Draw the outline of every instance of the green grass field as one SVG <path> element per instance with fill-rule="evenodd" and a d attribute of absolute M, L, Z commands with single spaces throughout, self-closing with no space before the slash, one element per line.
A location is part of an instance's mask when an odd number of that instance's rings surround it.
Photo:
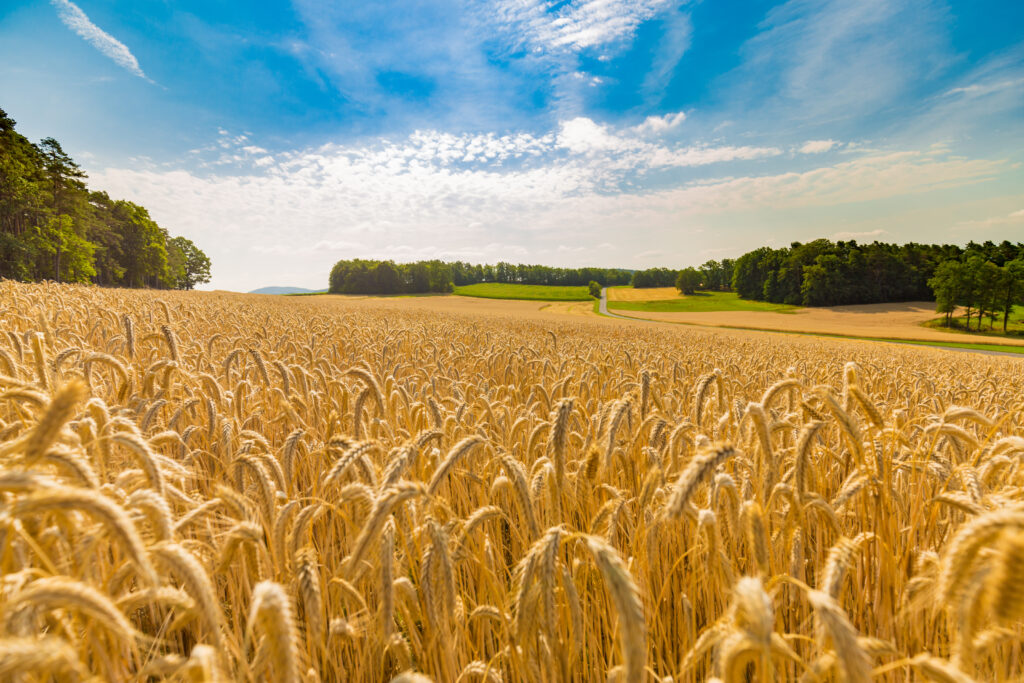
<path fill-rule="evenodd" d="M 479 283 L 471 285 L 459 286 L 455 288 L 454 294 L 461 296 L 495 299 L 506 299 L 552 301 L 587 301 L 591 300 L 586 286 L 552 286 L 497 283 Z"/>
<path fill-rule="evenodd" d="M 724 311 L 760 311 L 786 313 L 798 310 L 796 306 L 741 299 L 735 292 L 698 292 L 698 293 L 673 299 L 646 301 L 608 301 L 608 309 L 613 310 L 624 310 L 654 312 L 701 312 Z"/>

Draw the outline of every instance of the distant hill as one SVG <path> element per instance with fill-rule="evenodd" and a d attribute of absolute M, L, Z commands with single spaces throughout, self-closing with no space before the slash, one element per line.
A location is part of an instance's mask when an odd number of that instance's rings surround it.
<path fill-rule="evenodd" d="M 323 292 L 327 290 L 313 290 L 296 287 L 270 286 L 254 290 L 248 293 L 257 294 L 277 295 L 294 294 L 303 294 Z"/>

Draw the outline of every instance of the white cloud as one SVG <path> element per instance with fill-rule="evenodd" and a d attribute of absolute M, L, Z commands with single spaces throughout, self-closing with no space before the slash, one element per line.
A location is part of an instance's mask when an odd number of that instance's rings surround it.
<path fill-rule="evenodd" d="M 331 265 L 340 258 L 360 257 L 464 259 L 474 261 L 509 259 L 564 265 L 602 265 L 632 267 L 684 264 L 699 255 L 764 243 L 767 236 L 750 231 L 789 211 L 834 211 L 833 224 L 839 223 L 854 203 L 901 197 L 980 182 L 1006 171 L 1006 162 L 967 159 L 932 150 L 866 154 L 805 172 L 749 175 L 757 166 L 743 168 L 747 175 L 671 182 L 657 191 L 641 178 L 661 170 L 779 155 L 778 149 L 736 146 L 663 146 L 632 135 L 630 129 L 599 124 L 589 119 L 572 119 L 549 134 L 455 134 L 420 130 L 407 138 L 360 146 L 326 145 L 312 149 L 250 157 L 236 167 L 211 165 L 218 172 L 119 168 L 90 173 L 92 181 L 113 195 L 142 203 L 165 229 L 192 239 L 212 257 L 216 286 L 247 290 L 273 280 L 301 286 L 322 287 Z M 215 144 L 204 153 L 217 158 L 224 151 Z M 565 243 L 585 247 L 575 252 L 560 249 Z M 233 142 L 228 154 L 251 143 Z"/>
<path fill-rule="evenodd" d="M 803 154 L 815 154 L 827 152 L 835 147 L 838 143 L 833 140 L 829 139 L 827 140 L 817 140 L 809 141 L 800 147 L 798 151 Z"/>
<path fill-rule="evenodd" d="M 977 97 L 1024 85 L 1024 78 L 1018 78 L 978 83 L 974 83 L 969 85 L 954 88 L 946 92 L 946 96 L 961 95 L 968 97 Z"/>
<path fill-rule="evenodd" d="M 596 152 L 621 152 L 636 148 L 640 142 L 621 137 L 611 132 L 608 126 L 599 124 L 586 117 L 578 117 L 563 122 L 557 139 L 559 145 L 574 153 L 581 154 L 588 154 Z"/>
<path fill-rule="evenodd" d="M 66 26 L 88 42 L 104 55 L 129 72 L 146 80 L 150 80 L 142 70 L 136 58 L 124 44 L 95 25 L 79 7 L 69 0 L 51 0 L 51 4 L 56 8 L 60 19 Z"/>
<path fill-rule="evenodd" d="M 779 148 L 719 146 L 668 147 L 648 142 L 632 134 L 648 130 L 667 130 L 682 122 L 684 115 L 681 113 L 660 118 L 651 116 L 639 127 L 618 131 L 607 125 L 599 124 L 586 117 L 579 117 L 562 122 L 556 143 L 571 153 L 590 157 L 603 156 L 606 161 L 605 168 L 614 169 L 630 168 L 637 169 L 648 169 L 698 166 L 727 161 L 757 159 L 782 154 Z"/>
<path fill-rule="evenodd" d="M 683 112 L 678 112 L 673 114 L 666 114 L 663 116 L 648 116 L 641 124 L 634 126 L 631 130 L 640 135 L 660 135 L 679 126 L 685 119 L 687 115 Z"/>
<path fill-rule="evenodd" d="M 567 50 L 574 51 L 632 38 L 637 26 L 656 15 L 671 4 L 668 0 L 584 0 L 580 2 L 567 2 L 552 12 L 551 3 L 541 0 L 503 0 L 488 8 L 488 13 L 514 37 L 517 43 L 538 52 Z"/>

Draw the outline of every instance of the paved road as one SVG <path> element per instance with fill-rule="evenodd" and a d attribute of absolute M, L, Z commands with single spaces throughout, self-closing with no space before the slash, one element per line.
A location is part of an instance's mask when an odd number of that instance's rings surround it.
<path fill-rule="evenodd" d="M 880 343 L 890 343 L 904 345 L 919 346 L 927 348 L 933 348 L 952 351 L 978 353 L 999 356 L 1008 356 L 1024 360 L 1024 354 L 1017 353 L 957 347 L 915 344 L 894 339 L 886 340 Z M 622 315 L 609 311 L 607 307 L 607 288 L 602 288 L 599 306 L 599 312 L 605 316 L 627 320 L 656 323 L 669 321 L 660 321 Z M 812 333 L 799 333 L 782 330 L 750 330 L 753 331 L 786 334 L 798 334 L 816 336 Z M 709 325 L 694 325 L 690 326 L 705 327 L 716 327 Z M 833 336 L 827 338 L 843 339 L 845 337 Z M 729 329 L 745 329 L 741 327 L 730 327 Z M 848 339 L 857 340 L 855 336 Z M 687 323 L 673 323 L 677 324 L 689 324 Z"/>
<path fill-rule="evenodd" d="M 599 306 L 599 313 L 609 317 L 632 320 L 636 318 L 629 318 L 609 311 L 607 307 L 607 288 L 602 288 Z"/>

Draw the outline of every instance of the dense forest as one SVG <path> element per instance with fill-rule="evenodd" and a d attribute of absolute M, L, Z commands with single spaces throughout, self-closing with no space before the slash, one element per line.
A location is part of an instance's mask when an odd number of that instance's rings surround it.
<path fill-rule="evenodd" d="M 145 208 L 128 201 L 111 199 L 105 192 L 90 190 L 84 182 L 87 176 L 55 139 L 47 138 L 35 145 L 15 130 L 15 122 L 0 108 L 0 277 L 24 281 L 54 280 L 60 282 L 92 283 L 108 286 L 191 289 L 210 280 L 210 260 L 194 243 L 184 237 L 172 237 L 151 218 Z"/>
<path fill-rule="evenodd" d="M 926 301 L 936 299 L 931 282 L 940 264 L 949 261 L 964 262 L 972 259 L 1001 268 L 1011 261 L 1024 258 L 1024 244 L 971 243 L 965 248 L 952 245 L 886 244 L 879 242 L 863 245 L 852 242 L 831 242 L 827 240 L 817 240 L 804 244 L 796 242 L 788 248 L 776 249 L 762 247 L 737 258 L 733 267 L 732 287 L 742 298 L 808 306 L 827 306 L 894 301 Z"/>
<path fill-rule="evenodd" d="M 604 286 L 629 284 L 632 274 L 629 270 L 596 268 L 561 268 L 500 262 L 494 265 L 471 264 L 459 261 L 447 262 L 436 260 L 397 264 L 392 261 L 354 259 L 338 261 L 332 269 L 329 280 L 329 291 L 333 293 L 356 294 L 380 294 L 450 292 L 457 286 L 488 282 L 538 285 L 587 286 L 592 280 Z"/>

